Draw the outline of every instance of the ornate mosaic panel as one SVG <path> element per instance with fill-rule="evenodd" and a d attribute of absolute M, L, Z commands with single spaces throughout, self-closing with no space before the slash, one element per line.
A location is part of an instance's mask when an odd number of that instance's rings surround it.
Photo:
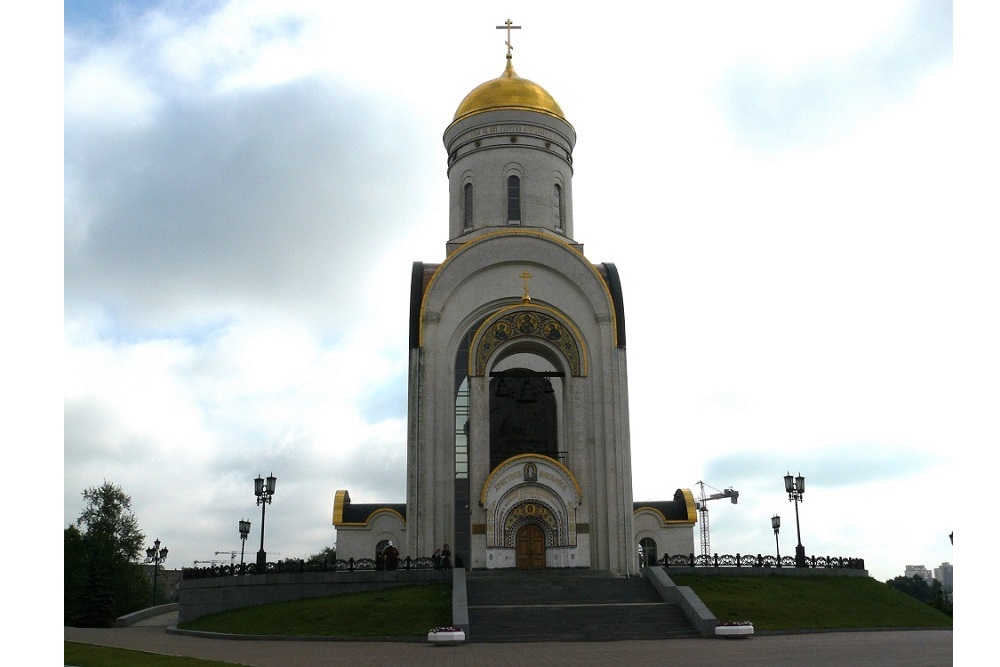
<path fill-rule="evenodd" d="M 475 349 L 473 374 L 479 376 L 483 375 L 490 357 L 498 347 L 510 340 L 521 337 L 533 337 L 545 340 L 557 347 L 567 360 L 573 376 L 582 376 L 582 357 L 580 347 L 571 327 L 562 322 L 552 314 L 541 310 L 526 308 L 519 309 L 508 311 L 486 324 L 486 328 L 480 335 Z"/>
<path fill-rule="evenodd" d="M 486 528 L 487 548 L 514 548 L 516 532 L 527 523 L 539 525 L 546 537 L 546 546 L 577 546 L 576 532 L 577 508 L 580 503 L 579 489 L 570 472 L 555 461 L 536 455 L 521 455 L 508 460 L 487 479 L 481 498 L 481 505 L 486 509 L 487 517 Z"/>

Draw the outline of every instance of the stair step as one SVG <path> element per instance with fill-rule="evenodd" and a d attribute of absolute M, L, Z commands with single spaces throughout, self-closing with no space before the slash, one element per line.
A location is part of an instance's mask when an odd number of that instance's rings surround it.
<path fill-rule="evenodd" d="M 467 583 L 470 639 L 477 642 L 602 641 L 625 639 L 656 639 L 699 636 L 696 630 L 677 605 L 664 602 L 647 579 L 613 576 L 605 572 L 581 570 L 551 570 L 528 572 L 506 571 L 468 572 Z"/>

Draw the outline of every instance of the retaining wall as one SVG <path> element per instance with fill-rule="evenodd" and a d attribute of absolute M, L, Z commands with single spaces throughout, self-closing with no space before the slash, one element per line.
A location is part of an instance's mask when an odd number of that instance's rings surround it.
<path fill-rule="evenodd" d="M 271 573 L 267 574 L 182 580 L 178 591 L 180 595 L 178 625 L 206 615 L 248 606 L 317 597 L 325 597 L 384 589 L 399 586 L 426 583 L 449 582 L 452 577 L 452 570 L 397 570 L 391 571 L 320 572 Z"/>

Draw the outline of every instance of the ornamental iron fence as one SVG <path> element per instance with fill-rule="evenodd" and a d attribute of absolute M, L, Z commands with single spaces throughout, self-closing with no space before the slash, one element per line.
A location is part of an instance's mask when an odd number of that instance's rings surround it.
<path fill-rule="evenodd" d="M 268 562 L 264 571 L 259 570 L 256 563 L 250 563 L 204 567 L 183 568 L 182 575 L 184 580 L 219 577 L 240 576 L 267 573 L 341 572 L 388 570 L 412 570 L 445 569 L 429 557 L 407 558 L 399 559 L 398 565 L 391 568 L 378 563 L 373 558 L 347 559 L 338 559 L 330 561 L 290 561 Z"/>
<path fill-rule="evenodd" d="M 782 556 L 780 559 L 774 556 L 739 554 L 732 555 L 728 554 L 700 555 L 665 554 L 662 558 L 656 561 L 656 565 L 660 565 L 666 568 L 673 567 L 796 567 L 795 556 Z M 828 568 L 865 570 L 864 559 L 857 558 L 822 556 L 812 556 L 806 558 L 806 568 Z"/>

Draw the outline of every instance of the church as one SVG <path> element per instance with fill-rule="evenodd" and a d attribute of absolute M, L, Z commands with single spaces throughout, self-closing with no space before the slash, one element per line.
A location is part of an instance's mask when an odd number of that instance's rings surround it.
<path fill-rule="evenodd" d="M 372 558 L 392 541 L 403 557 L 428 557 L 447 545 L 456 566 L 474 569 L 584 568 L 629 576 L 664 553 L 693 554 L 696 513 L 692 491 L 679 488 L 668 501 L 633 501 L 623 287 L 614 263 L 591 263 L 574 234 L 572 175 L 576 132 L 557 102 L 544 88 L 514 72 L 508 20 L 506 67 L 501 75 L 470 90 L 444 132 L 449 188 L 448 238 L 441 263 L 413 262 L 410 290 L 406 503 L 352 503 L 348 489 L 336 491 L 333 512 L 339 558 Z"/>

